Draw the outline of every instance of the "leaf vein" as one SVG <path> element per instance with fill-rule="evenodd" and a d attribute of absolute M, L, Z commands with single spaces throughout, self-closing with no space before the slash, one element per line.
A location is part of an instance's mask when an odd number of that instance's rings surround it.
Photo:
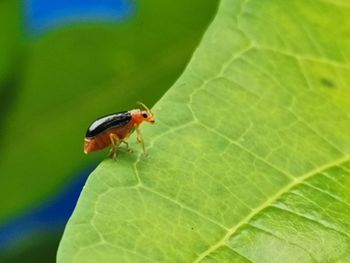
<path fill-rule="evenodd" d="M 217 220 L 212 219 L 205 215 L 182 203 L 177 200 L 175 200 L 146 186 L 142 185 L 138 187 L 141 188 L 156 195 L 161 198 L 166 200 L 186 210 L 195 214 L 205 220 L 209 221 L 219 227 L 225 230 L 228 230 L 228 228 L 223 225 L 219 222 L 215 221 Z"/>
<path fill-rule="evenodd" d="M 291 183 L 287 185 L 279 191 L 273 196 L 268 199 L 263 203 L 255 209 L 240 222 L 231 228 L 229 230 L 225 236 L 215 244 L 201 254 L 194 262 L 199 262 L 206 256 L 217 249 L 220 245 L 225 243 L 228 238 L 236 233 L 239 228 L 245 224 L 249 223 L 254 216 L 258 215 L 261 211 L 270 206 L 284 194 L 297 185 L 310 178 L 334 166 L 347 162 L 350 159 L 347 155 L 347 157 L 336 160 L 316 169 L 309 172 L 300 177 L 294 179 Z M 341 233 L 343 234 L 349 238 L 349 236 L 345 233 Z M 335 231 L 337 230 L 331 229 Z"/>
<path fill-rule="evenodd" d="M 259 226 L 254 225 L 250 223 L 248 223 L 249 226 L 254 228 L 267 234 L 268 235 L 269 235 L 285 242 L 290 245 L 298 248 L 305 252 L 305 253 L 309 255 L 309 256 L 314 262 L 318 262 L 310 252 L 308 251 L 303 247 L 294 242 L 290 242 L 290 241 L 283 237 L 281 237 L 268 230 L 265 229 Z"/>
<path fill-rule="evenodd" d="M 291 179 L 294 180 L 295 178 L 295 177 L 282 170 L 255 153 L 246 148 L 236 141 L 235 141 L 218 131 L 202 123 L 199 124 L 202 125 L 202 126 L 212 132 L 225 139 L 236 146 L 250 154 L 270 167 L 286 176 L 286 177 Z"/>
<path fill-rule="evenodd" d="M 288 209 L 287 208 L 272 204 L 271 207 L 282 210 L 282 211 L 290 213 L 315 223 L 325 228 L 338 233 L 350 239 L 350 236 L 346 233 L 344 232 L 327 225 L 315 219 L 310 217 L 303 214 L 301 214 L 295 211 Z"/>
<path fill-rule="evenodd" d="M 342 203 L 346 206 L 348 206 L 350 209 L 350 204 L 347 202 L 334 195 L 328 191 L 326 191 L 320 188 L 306 182 L 302 183 L 305 184 L 305 185 L 318 191 Z"/>

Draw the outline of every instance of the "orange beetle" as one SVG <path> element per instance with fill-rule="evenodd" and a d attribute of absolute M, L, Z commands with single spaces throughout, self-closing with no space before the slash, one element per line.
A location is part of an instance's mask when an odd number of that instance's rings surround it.
<path fill-rule="evenodd" d="M 101 117 L 92 123 L 87 130 L 84 142 L 84 150 L 85 154 L 92 152 L 101 150 L 111 145 L 110 153 L 113 159 L 116 159 L 117 148 L 121 143 L 125 143 L 129 151 L 131 151 L 128 144 L 127 139 L 135 129 L 137 133 L 137 141 L 142 144 L 143 151 L 146 156 L 146 152 L 143 137 L 140 130 L 140 125 L 144 122 L 154 123 L 155 121 L 153 114 L 149 108 L 142 103 L 137 103 L 142 106 L 145 110 L 135 109 L 128 111 L 116 113 Z"/>

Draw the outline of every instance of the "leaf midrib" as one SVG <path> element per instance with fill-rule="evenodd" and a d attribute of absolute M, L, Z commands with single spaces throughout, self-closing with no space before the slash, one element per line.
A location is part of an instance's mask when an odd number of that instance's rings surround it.
<path fill-rule="evenodd" d="M 255 209 L 242 220 L 237 224 L 233 227 L 229 229 L 229 230 L 225 236 L 215 244 L 205 251 L 200 255 L 198 257 L 194 262 L 199 262 L 212 252 L 214 251 L 222 245 L 225 245 L 225 241 L 230 237 L 237 232 L 238 229 L 249 222 L 252 218 L 256 216 L 267 207 L 271 206 L 271 204 L 280 198 L 283 194 L 287 193 L 294 187 L 301 184 L 305 181 L 320 173 L 333 167 L 333 166 L 337 166 L 350 160 L 350 156 L 345 156 L 339 159 L 338 159 L 311 171 L 299 177 L 294 178 L 292 181 L 274 195 L 268 199 L 258 207 Z"/>

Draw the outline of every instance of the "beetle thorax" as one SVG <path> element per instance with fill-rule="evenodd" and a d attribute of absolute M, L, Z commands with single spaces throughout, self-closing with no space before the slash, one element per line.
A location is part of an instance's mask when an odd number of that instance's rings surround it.
<path fill-rule="evenodd" d="M 134 109 L 129 112 L 132 117 L 132 121 L 137 125 L 139 125 L 144 122 L 154 123 L 155 121 L 152 113 L 150 110 L 146 110 Z"/>
<path fill-rule="evenodd" d="M 135 110 L 131 110 L 130 113 L 132 117 L 132 121 L 136 124 L 139 125 L 144 121 L 142 115 L 142 111 L 139 109 L 133 109 Z"/>

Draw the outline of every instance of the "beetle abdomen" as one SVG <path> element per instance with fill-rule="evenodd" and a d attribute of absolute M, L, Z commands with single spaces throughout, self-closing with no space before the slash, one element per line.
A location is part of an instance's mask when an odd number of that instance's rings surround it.
<path fill-rule="evenodd" d="M 101 150 L 110 145 L 110 139 L 106 136 L 98 136 L 100 137 L 90 138 L 85 138 L 84 143 L 84 151 L 86 154 L 92 152 L 98 151 Z"/>
<path fill-rule="evenodd" d="M 130 122 L 132 117 L 130 113 L 126 111 L 127 112 L 121 112 L 105 116 L 98 119 L 93 122 L 89 127 L 86 133 L 86 138 L 91 138 L 96 136 L 110 129 L 112 129 L 122 127 L 126 125 Z"/>
<path fill-rule="evenodd" d="M 85 138 L 84 143 L 84 152 L 87 153 L 98 151 L 103 149 L 110 145 L 111 145 L 111 141 L 110 134 L 113 134 L 117 136 L 120 140 L 127 139 L 132 132 L 133 130 L 134 125 L 132 121 L 129 122 L 129 123 L 125 125 L 120 127 L 116 127 L 108 129 L 105 131 L 100 133 L 96 136 L 89 138 Z M 118 144 L 121 142 L 115 142 Z"/>

